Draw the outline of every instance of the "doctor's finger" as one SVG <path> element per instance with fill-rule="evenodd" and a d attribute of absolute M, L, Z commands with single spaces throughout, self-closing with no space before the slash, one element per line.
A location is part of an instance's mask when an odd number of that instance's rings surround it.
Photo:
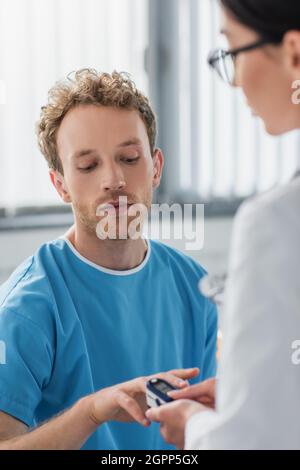
<path fill-rule="evenodd" d="M 159 407 L 155 408 L 150 408 L 150 409 L 146 411 L 146 417 L 151 421 L 160 423 L 162 419 L 162 408 L 164 407 Z"/>
<path fill-rule="evenodd" d="M 206 381 L 201 383 L 187 387 L 181 390 L 169 392 L 168 395 L 173 398 L 176 399 L 188 398 L 191 399 L 201 399 L 201 397 L 207 397 L 214 398 L 214 391 L 215 393 L 214 387 L 210 381 Z"/>

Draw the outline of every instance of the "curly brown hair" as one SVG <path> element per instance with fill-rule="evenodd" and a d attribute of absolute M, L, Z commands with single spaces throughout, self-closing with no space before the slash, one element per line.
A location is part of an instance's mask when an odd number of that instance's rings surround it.
<path fill-rule="evenodd" d="M 39 148 L 46 159 L 50 169 L 57 170 L 63 174 L 63 168 L 59 157 L 57 148 L 56 135 L 62 121 L 67 112 L 75 106 L 91 104 L 101 106 L 112 106 L 118 108 L 138 111 L 146 127 L 152 156 L 155 148 L 157 127 L 156 129 L 156 117 L 150 105 L 148 98 L 137 89 L 135 84 L 127 73 L 119 73 L 115 71 L 111 74 L 107 73 L 100 73 L 93 69 L 81 69 L 68 75 L 66 80 L 58 82 L 49 91 L 47 105 L 42 107 L 39 121 L 37 123 L 36 130 Z"/>

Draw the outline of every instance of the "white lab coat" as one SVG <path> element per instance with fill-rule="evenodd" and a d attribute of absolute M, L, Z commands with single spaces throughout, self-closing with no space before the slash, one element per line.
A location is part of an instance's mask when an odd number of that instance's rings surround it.
<path fill-rule="evenodd" d="M 300 355 L 292 346 L 295 340 L 300 340 L 300 177 L 288 184 L 245 203 L 240 210 L 235 221 L 234 227 L 223 321 L 223 341 L 219 372 L 216 412 L 212 411 L 196 414 L 188 421 L 185 436 L 185 449 L 300 449 L 300 366 L 291 360 Z"/>

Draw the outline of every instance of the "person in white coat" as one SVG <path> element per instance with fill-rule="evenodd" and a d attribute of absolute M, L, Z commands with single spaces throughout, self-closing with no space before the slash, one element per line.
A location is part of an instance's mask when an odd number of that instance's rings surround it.
<path fill-rule="evenodd" d="M 193 449 L 300 449 L 300 199 L 300 174 L 288 184 L 273 190 L 244 203 L 235 220 L 232 240 L 228 281 L 226 290 L 223 325 L 223 340 L 218 379 L 206 381 L 190 388 L 169 394 L 177 399 L 168 405 L 148 410 L 147 418 L 161 423 L 161 432 L 167 442 L 175 444 L 178 448 Z M 279 135 L 300 127 L 299 91 L 297 85 L 300 75 L 300 4 L 294 0 L 222 0 L 223 32 L 227 37 L 230 47 L 229 51 L 215 51 L 210 55 L 209 62 L 229 84 L 241 87 L 252 110 L 263 119 L 267 131 L 272 135 Z"/>

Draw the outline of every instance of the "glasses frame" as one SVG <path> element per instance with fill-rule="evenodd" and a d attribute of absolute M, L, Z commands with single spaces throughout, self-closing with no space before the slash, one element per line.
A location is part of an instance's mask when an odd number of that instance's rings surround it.
<path fill-rule="evenodd" d="M 220 48 L 212 50 L 209 55 L 207 60 L 210 67 L 217 72 L 221 79 L 227 83 L 232 86 L 234 85 L 234 80 L 231 81 L 227 74 L 225 73 L 227 79 L 222 75 L 220 67 L 217 65 L 227 57 L 231 56 L 234 63 L 237 56 L 241 53 L 248 52 L 257 49 L 266 45 L 275 43 L 269 39 L 260 39 L 260 40 L 242 47 L 229 50 L 222 49 Z M 226 66 L 225 71 L 226 73 Z"/>

